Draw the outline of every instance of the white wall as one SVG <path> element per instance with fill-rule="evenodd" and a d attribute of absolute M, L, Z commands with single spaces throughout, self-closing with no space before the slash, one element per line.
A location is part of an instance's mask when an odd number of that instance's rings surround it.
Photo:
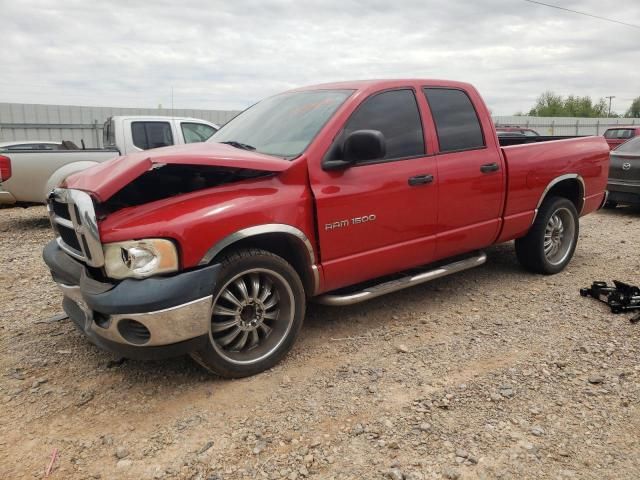
<path fill-rule="evenodd" d="M 564 117 L 542 117 L 520 116 L 493 116 L 494 123 L 498 126 L 511 125 L 519 125 L 534 129 L 541 135 L 602 135 L 607 128 L 618 125 L 640 125 L 640 119 L 624 118 L 586 118 Z"/>

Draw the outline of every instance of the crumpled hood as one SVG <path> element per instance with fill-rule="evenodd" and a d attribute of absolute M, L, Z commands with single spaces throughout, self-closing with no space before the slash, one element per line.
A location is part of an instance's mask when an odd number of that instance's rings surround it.
<path fill-rule="evenodd" d="M 65 183 L 66 187 L 81 190 L 92 193 L 99 201 L 104 202 L 128 184 L 147 171 L 160 165 L 175 164 L 229 167 L 271 172 L 280 172 L 289 168 L 292 162 L 275 157 L 233 147 L 229 145 L 217 143 L 195 143 L 191 144 L 153 149 L 115 158 L 68 177 Z"/>

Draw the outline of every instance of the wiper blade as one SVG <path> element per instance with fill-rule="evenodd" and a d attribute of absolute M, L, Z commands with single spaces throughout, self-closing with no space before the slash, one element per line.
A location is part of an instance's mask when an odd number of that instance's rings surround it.
<path fill-rule="evenodd" d="M 224 141 L 218 143 L 226 144 L 232 146 L 236 148 L 253 151 L 257 149 L 256 148 L 250 145 L 235 141 Z"/>

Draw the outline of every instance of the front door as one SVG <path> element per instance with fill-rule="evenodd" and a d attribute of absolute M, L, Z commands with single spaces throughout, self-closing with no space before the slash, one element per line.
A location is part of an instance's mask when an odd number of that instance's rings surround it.
<path fill-rule="evenodd" d="M 383 159 L 359 163 L 339 171 L 326 171 L 314 168 L 310 173 L 312 189 L 316 202 L 321 261 L 326 289 L 331 290 L 428 262 L 434 258 L 437 220 L 437 181 L 435 157 L 426 153 L 422 124 L 414 89 L 402 88 L 373 94 L 363 101 L 349 118 L 328 154 L 352 131 L 367 129 L 381 131 L 386 139 L 386 154 Z"/>

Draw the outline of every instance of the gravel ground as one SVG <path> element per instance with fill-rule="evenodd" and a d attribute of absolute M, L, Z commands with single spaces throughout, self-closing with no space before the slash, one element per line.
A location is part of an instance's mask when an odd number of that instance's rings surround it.
<path fill-rule="evenodd" d="M 292 353 L 276 368 L 249 379 L 226 381 L 208 376 L 188 359 L 148 363 L 119 360 L 91 346 L 67 320 L 47 320 L 60 312 L 60 297 L 40 257 L 42 246 L 51 236 L 44 208 L 0 209 L 0 478 L 42 478 L 55 448 L 59 452 L 51 478 L 266 479 L 626 479 L 640 479 L 640 343 L 640 324 L 630 324 L 628 315 L 612 315 L 605 306 L 579 296 L 578 289 L 596 280 L 620 279 L 640 284 L 640 210 L 601 211 L 583 219 L 580 241 L 573 261 L 565 271 L 553 277 L 533 276 L 518 268 L 511 243 L 489 248 L 487 265 L 349 308 L 310 307 L 303 333 Z"/>

